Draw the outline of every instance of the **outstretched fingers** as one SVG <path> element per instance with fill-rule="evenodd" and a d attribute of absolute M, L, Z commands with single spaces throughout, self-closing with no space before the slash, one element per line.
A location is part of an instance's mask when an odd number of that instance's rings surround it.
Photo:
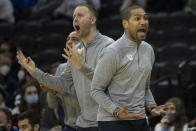
<path fill-rule="evenodd" d="M 24 65 L 26 60 L 26 58 L 23 54 L 21 50 L 18 50 L 17 53 L 16 58 L 17 56 L 18 62 L 19 64 Z"/>
<path fill-rule="evenodd" d="M 131 119 L 144 119 L 146 117 L 139 114 L 130 114 L 129 112 L 128 117 Z"/>
<path fill-rule="evenodd" d="M 71 57 L 73 52 L 71 52 L 73 51 L 68 48 L 64 48 L 64 50 L 65 54 L 69 57 Z"/>
<path fill-rule="evenodd" d="M 63 57 L 68 60 L 69 60 L 70 57 L 69 57 L 64 54 L 62 54 L 62 58 Z"/>

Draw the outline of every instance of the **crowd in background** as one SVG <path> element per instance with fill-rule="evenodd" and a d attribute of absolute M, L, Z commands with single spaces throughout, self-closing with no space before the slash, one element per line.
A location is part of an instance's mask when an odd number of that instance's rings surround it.
<path fill-rule="evenodd" d="M 87 3 L 92 5 L 98 10 L 102 9 L 101 8 L 101 1 L 99 0 L 74 0 L 76 1 L 68 0 L 54 0 L 56 1 L 50 0 L 0 0 L 0 20 L 2 21 L 6 21 L 10 23 L 14 23 L 22 19 L 22 20 L 39 19 L 49 18 L 56 19 L 61 18 L 72 19 L 72 17 L 73 11 L 76 6 L 80 4 L 87 4 Z M 124 0 L 119 10 L 122 11 L 123 9 L 128 7 L 134 4 L 139 4 L 149 12 L 155 13 L 159 12 L 163 12 L 186 11 L 195 11 L 196 9 L 196 4 L 195 0 L 158 0 L 160 1 L 152 0 Z"/>
<path fill-rule="evenodd" d="M 10 40 L 6 40 L 0 44 L 0 109 L 1 107 L 0 114 L 1 114 L 3 108 L 8 108 L 12 114 L 12 118 L 8 115 L 6 119 L 12 119 L 12 125 L 18 127 L 18 122 L 19 114 L 30 111 L 34 112 L 39 115 L 40 121 L 40 125 L 42 130 L 58 130 L 60 123 L 57 116 L 57 111 L 49 108 L 46 99 L 46 93 L 42 90 L 36 80 L 31 77 L 23 68 L 21 68 L 16 59 L 16 52 L 17 48 L 14 43 Z M 55 19 L 65 19 L 72 20 L 72 15 L 74 10 L 76 6 L 80 4 L 84 4 L 88 3 L 95 7 L 97 10 L 101 10 L 102 6 L 100 0 L 0 0 L 0 22 L 7 22 L 13 24 L 20 20 Z M 148 11 L 153 13 L 162 12 L 187 11 L 196 11 L 196 0 L 130 0 L 124 0 L 119 10 L 120 11 L 136 3 L 141 5 Z M 188 124 L 190 122 L 190 126 L 196 126 L 195 120 L 190 120 L 187 118 L 185 110 L 182 102 L 176 98 L 166 101 L 174 104 L 175 113 L 170 111 L 169 115 L 165 116 L 161 119 L 160 118 L 160 123 L 164 123 L 165 127 L 170 126 L 174 126 L 181 129 L 183 128 L 181 122 Z M 51 67 L 51 74 L 57 68 L 59 63 L 55 63 Z M 159 123 L 155 128 L 155 131 L 159 131 L 161 127 Z M 49 117 L 52 120 L 50 124 L 46 124 Z M 169 119 L 173 119 L 169 122 L 167 120 Z M 184 110 L 180 112 L 181 108 Z M 0 121 L 2 118 L 0 116 Z M 1 122 L 0 127 L 2 127 Z"/>

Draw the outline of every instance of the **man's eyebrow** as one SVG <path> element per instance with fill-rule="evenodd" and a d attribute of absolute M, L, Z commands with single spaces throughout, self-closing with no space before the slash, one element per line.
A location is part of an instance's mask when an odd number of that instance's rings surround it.
<path fill-rule="evenodd" d="M 145 13 L 139 13 L 137 14 L 132 15 L 135 16 L 144 16 L 142 15 L 147 16 L 149 15 Z"/>

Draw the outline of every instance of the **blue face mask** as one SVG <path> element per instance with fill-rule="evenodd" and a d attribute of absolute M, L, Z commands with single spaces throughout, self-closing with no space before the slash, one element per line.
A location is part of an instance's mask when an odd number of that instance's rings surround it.
<path fill-rule="evenodd" d="M 26 98 L 26 102 L 29 104 L 34 104 L 38 103 L 39 97 L 38 99 L 38 95 L 28 95 Z"/>

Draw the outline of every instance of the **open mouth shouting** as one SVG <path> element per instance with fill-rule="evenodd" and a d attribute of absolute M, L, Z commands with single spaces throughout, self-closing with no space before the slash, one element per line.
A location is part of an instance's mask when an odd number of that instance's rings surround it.
<path fill-rule="evenodd" d="M 74 28 L 77 33 L 80 31 L 80 26 L 78 25 L 74 25 Z"/>
<path fill-rule="evenodd" d="M 147 29 L 145 28 L 141 28 L 137 30 L 138 36 L 141 37 L 145 37 L 146 35 Z"/>

